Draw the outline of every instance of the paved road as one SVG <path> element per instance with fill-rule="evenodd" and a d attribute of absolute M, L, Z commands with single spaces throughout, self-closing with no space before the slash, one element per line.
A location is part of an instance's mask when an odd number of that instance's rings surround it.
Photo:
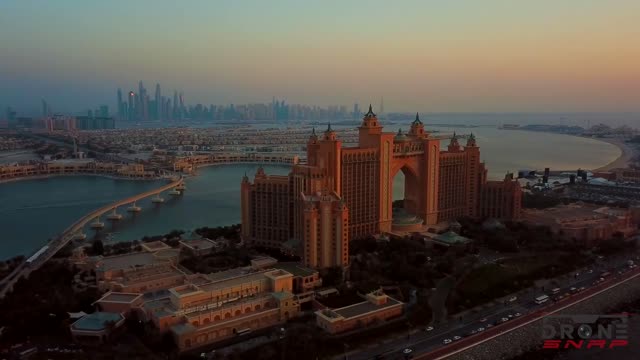
<path fill-rule="evenodd" d="M 513 302 L 500 303 L 460 321 L 456 319 L 450 321 L 429 332 L 421 331 L 408 337 L 400 337 L 374 347 L 353 351 L 345 356 L 349 360 L 360 360 L 381 358 L 386 359 L 404 359 L 403 349 L 411 348 L 413 357 L 418 358 L 424 354 L 430 354 L 425 358 L 433 359 L 434 351 L 444 349 L 443 354 L 457 347 L 462 343 L 474 342 L 495 331 L 504 331 L 506 325 L 511 326 L 534 316 L 539 316 L 538 312 L 549 307 L 576 301 L 596 288 L 594 284 L 604 270 L 612 273 L 604 285 L 611 284 L 619 279 L 618 271 L 627 269 L 626 261 L 630 259 L 630 254 L 623 255 L 599 260 L 594 266 L 576 271 L 579 275 L 573 273 L 553 280 L 561 290 L 557 295 L 563 295 L 571 292 L 572 287 L 586 289 L 556 303 L 552 301 L 542 305 L 535 303 L 534 298 L 545 293 L 549 294 L 551 289 L 529 289 L 525 295 L 519 294 L 517 300 Z M 472 329 L 477 331 L 479 327 L 484 327 L 486 330 L 470 337 Z M 496 326 L 502 318 L 510 318 L 507 322 L 500 326 Z M 443 344 L 445 339 L 451 339 L 453 343 L 447 346 Z M 454 336 L 460 336 L 463 340 L 453 341 Z M 487 330 L 487 324 L 491 324 L 491 328 Z M 345 358 L 344 354 L 336 358 Z M 522 315 L 516 317 L 517 312 Z M 634 261 L 637 256 L 633 254 Z"/>

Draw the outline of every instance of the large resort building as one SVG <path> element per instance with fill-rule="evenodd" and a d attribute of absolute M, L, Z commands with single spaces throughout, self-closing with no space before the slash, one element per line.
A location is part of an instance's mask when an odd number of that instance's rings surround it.
<path fill-rule="evenodd" d="M 246 175 L 241 185 L 242 235 L 244 239 L 258 245 L 292 249 L 302 255 L 304 264 L 311 267 L 348 266 L 348 240 L 378 234 L 406 234 L 423 231 L 436 224 L 450 221 L 462 216 L 477 217 L 487 216 L 514 219 L 520 218 L 521 189 L 511 177 L 507 176 L 504 181 L 487 181 L 485 165 L 480 161 L 480 152 L 473 135 L 469 136 L 465 146 L 461 146 L 455 133 L 446 149 L 441 149 L 440 140 L 429 136 L 417 114 L 407 133 L 400 131 L 396 134 L 385 132 L 377 117 L 369 108 L 358 131 L 358 147 L 344 147 L 330 125 L 320 137 L 313 131 L 307 143 L 307 164 L 294 164 L 288 176 L 267 175 L 260 168 L 252 183 Z M 394 214 L 392 190 L 394 177 L 401 172 L 405 175 L 404 210 Z"/>
<path fill-rule="evenodd" d="M 179 249 L 165 249 L 160 246 L 148 246 L 146 251 L 107 257 L 77 258 L 77 264 L 86 270 L 95 270 L 98 289 L 107 292 L 95 304 L 100 314 L 113 314 L 109 316 L 126 316 L 135 311 L 141 319 L 149 321 L 162 333 L 172 333 L 179 350 L 188 350 L 236 337 L 249 332 L 280 324 L 299 315 L 301 306 L 310 305 L 314 298 L 315 290 L 323 284 L 318 272 L 297 263 L 280 263 L 269 257 L 254 258 L 248 266 L 208 274 L 184 272 L 178 265 Z M 92 314 L 72 329 L 74 336 L 107 338 L 103 327 L 90 331 L 79 326 L 97 316 Z"/>

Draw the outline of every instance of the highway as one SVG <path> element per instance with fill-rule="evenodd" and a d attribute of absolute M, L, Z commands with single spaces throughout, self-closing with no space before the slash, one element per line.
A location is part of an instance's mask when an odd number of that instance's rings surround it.
<path fill-rule="evenodd" d="M 371 348 L 357 350 L 335 358 L 353 360 L 378 359 L 406 359 L 405 349 L 411 349 L 410 356 L 415 359 L 443 359 L 461 349 L 471 347 L 489 339 L 514 329 L 524 323 L 534 321 L 551 312 L 583 300 L 606 288 L 628 280 L 632 276 L 640 276 L 640 266 L 630 271 L 625 262 L 630 259 L 630 254 L 602 260 L 592 267 L 578 270 L 578 276 L 571 276 L 555 279 L 561 291 L 556 296 L 562 295 L 563 299 L 556 301 L 551 300 L 541 306 L 535 302 L 534 298 L 546 293 L 551 299 L 550 289 L 529 289 L 524 296 L 520 293 L 505 297 L 496 305 L 461 321 L 454 319 L 429 331 L 422 329 L 411 335 L 389 340 L 382 344 Z M 595 284 L 604 270 L 613 273 L 605 281 Z M 571 288 L 580 289 L 583 286 L 584 290 L 572 293 Z M 517 300 L 512 302 L 507 301 L 513 296 L 518 296 Z M 445 338 L 451 340 L 450 344 L 444 345 Z M 632 258 L 636 261 L 636 253 Z M 503 318 L 509 319 L 502 323 Z M 480 327 L 483 331 L 477 332 Z M 460 337 L 457 341 L 454 336 Z"/>
<path fill-rule="evenodd" d="M 158 188 L 126 198 L 104 206 L 89 213 L 79 219 L 68 227 L 59 235 L 48 243 L 46 250 L 29 263 L 25 261 L 13 270 L 11 274 L 0 280 L 0 298 L 3 298 L 18 280 L 36 270 L 50 259 L 56 253 L 66 245 L 78 232 L 82 232 L 83 228 L 91 221 L 114 209 L 160 193 L 173 188 L 183 183 L 184 178 L 178 178 L 169 183 Z"/>

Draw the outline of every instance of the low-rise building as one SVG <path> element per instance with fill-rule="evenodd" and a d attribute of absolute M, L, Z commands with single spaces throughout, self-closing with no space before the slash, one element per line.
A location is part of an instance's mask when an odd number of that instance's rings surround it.
<path fill-rule="evenodd" d="M 640 182 L 640 169 L 624 168 L 616 168 L 609 171 L 615 175 L 609 180 L 614 180 L 628 182 Z"/>
<path fill-rule="evenodd" d="M 335 309 L 323 309 L 316 312 L 316 321 L 318 326 L 330 334 L 336 334 L 351 331 L 369 326 L 401 316 L 403 313 L 404 304 L 401 302 L 387 295 L 381 290 L 377 290 L 364 296 L 364 301 L 351 305 Z"/>
<path fill-rule="evenodd" d="M 293 293 L 293 275 L 283 270 L 273 269 L 255 272 L 247 269 L 245 274 L 235 270 L 226 274 L 206 276 L 200 275 L 190 283 L 169 289 L 169 297 L 145 304 L 146 314 L 161 331 L 171 331 L 180 350 L 185 350 L 195 348 L 226 339 L 254 330 L 282 323 L 297 315 L 299 311 L 299 301 Z"/>
<path fill-rule="evenodd" d="M 127 314 L 134 309 L 142 305 L 144 299 L 142 293 L 132 293 L 114 292 L 110 291 L 94 303 L 101 311 L 105 312 L 114 313 Z"/>
<path fill-rule="evenodd" d="M 106 257 L 96 257 L 91 260 L 99 289 L 106 291 L 137 293 L 143 293 L 160 289 L 164 289 L 184 283 L 185 274 L 176 267 L 179 251 L 174 249 L 152 252 L 142 252 Z"/>
<path fill-rule="evenodd" d="M 465 237 L 458 234 L 453 231 L 448 231 L 442 234 L 437 234 L 431 237 L 427 237 L 426 241 L 438 245 L 446 247 L 454 246 L 465 245 L 471 242 L 471 239 Z"/>
<path fill-rule="evenodd" d="M 525 209 L 524 214 L 524 221 L 534 224 L 548 226 L 556 234 L 566 239 L 573 239 L 585 246 L 591 247 L 596 245 L 599 240 L 611 239 L 615 233 L 620 233 L 626 238 L 637 233 L 637 225 L 633 223 L 630 209 L 617 208 L 578 203 L 540 210 L 536 209 Z"/>
<path fill-rule="evenodd" d="M 103 312 L 95 312 L 84 316 L 75 322 L 69 327 L 74 341 L 85 343 L 99 344 L 105 342 L 114 331 L 123 325 L 125 320 L 124 316 L 119 313 Z"/>

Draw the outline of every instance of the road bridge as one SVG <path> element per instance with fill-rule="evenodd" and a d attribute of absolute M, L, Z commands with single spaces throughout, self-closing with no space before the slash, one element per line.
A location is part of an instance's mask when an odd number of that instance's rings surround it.
<path fill-rule="evenodd" d="M 175 178 L 169 183 L 158 188 L 129 197 L 104 206 L 89 213 L 76 221 L 68 227 L 59 235 L 42 248 L 35 252 L 6 277 L 0 281 L 0 298 L 4 297 L 6 293 L 10 291 L 18 280 L 29 275 L 31 272 L 36 270 L 45 263 L 62 248 L 75 238 L 75 236 L 82 232 L 85 226 L 91 222 L 96 220 L 106 213 L 114 213 L 120 207 L 135 203 L 135 202 L 161 193 L 169 190 L 181 193 L 185 190 L 184 182 L 184 178 Z"/>

